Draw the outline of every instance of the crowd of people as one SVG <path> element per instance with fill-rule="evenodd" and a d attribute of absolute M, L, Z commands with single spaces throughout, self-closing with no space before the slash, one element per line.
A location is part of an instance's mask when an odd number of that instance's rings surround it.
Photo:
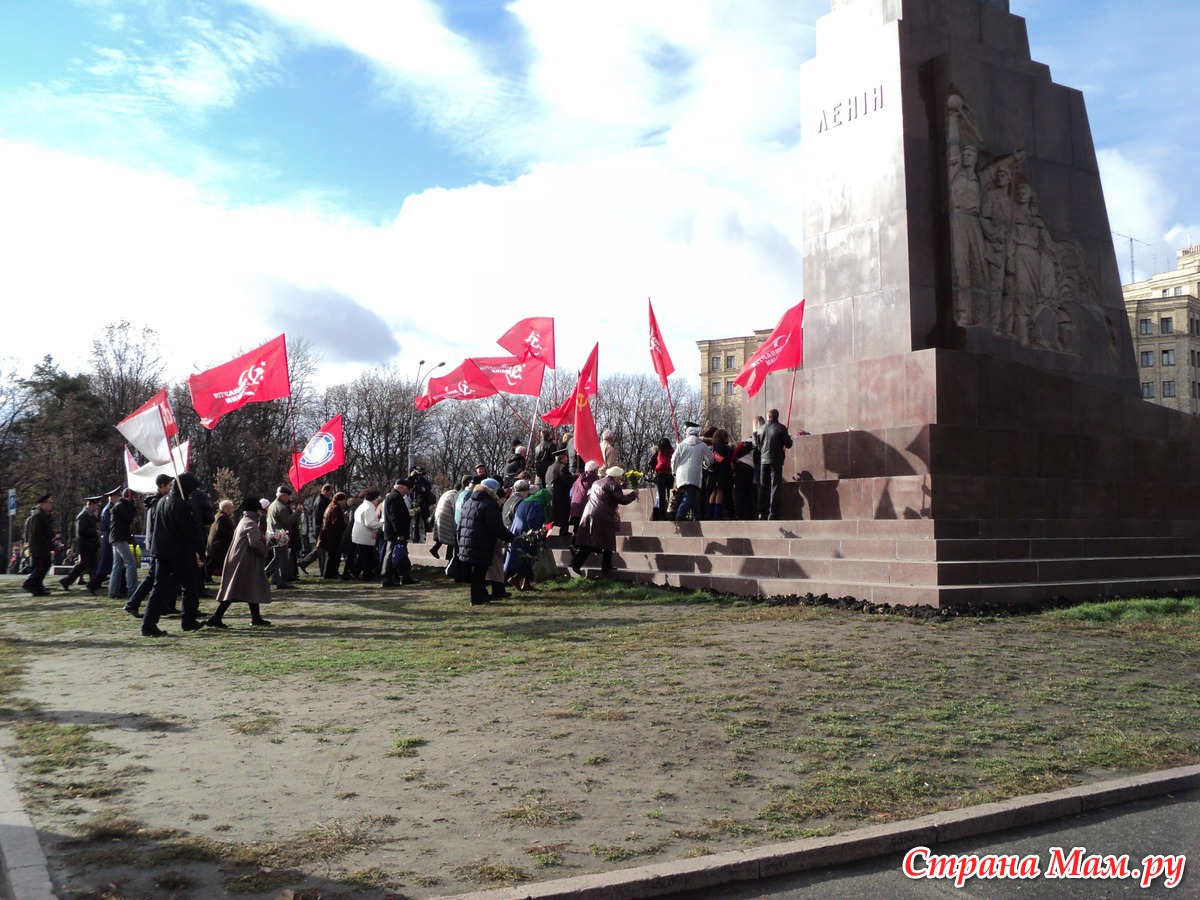
<path fill-rule="evenodd" d="M 638 500 L 637 484 L 628 490 L 616 434 L 603 431 L 599 459 L 580 460 L 568 432 L 559 438 L 547 427 L 532 448 L 517 440 L 499 478 L 482 465 L 437 496 L 422 466 L 395 480 L 387 493 L 368 487 L 351 494 L 323 483 L 308 510 L 298 504 L 291 484 L 280 484 L 273 500 L 251 496 L 214 505 L 195 474 L 159 475 L 156 493 L 144 498 L 139 510 L 135 493 L 125 488 L 88 498 L 75 519 L 74 548 L 79 561 L 58 581 L 65 591 L 80 585 L 94 595 L 106 585 L 109 598 L 126 600 L 125 610 L 140 621 L 143 636 L 162 637 L 161 617 L 179 614 L 183 631 L 228 627 L 223 620 L 234 603 L 246 603 L 253 627 L 272 626 L 260 613 L 275 592 L 295 589 L 298 574 L 314 566 L 322 579 L 376 581 L 385 590 L 416 584 L 408 546 L 432 536 L 431 555 L 440 559 L 444 548 L 448 574 L 469 585 L 472 606 L 509 596 L 508 588 L 527 592 L 558 567 L 546 542 L 555 529 L 569 540 L 571 570 L 579 576 L 591 554 L 600 554 L 601 574 L 611 572 L 622 507 Z M 793 440 L 774 409 L 756 420 L 753 434 L 734 443 L 725 429 L 685 422 L 685 435 L 675 446 L 666 436 L 649 451 L 643 476 L 654 489 L 653 518 L 674 520 L 778 518 L 783 457 Z M 37 596 L 48 594 L 44 582 L 54 559 L 53 496 L 43 495 L 25 525 L 25 539 L 30 563 L 23 589 Z M 139 580 L 137 527 L 142 524 L 148 568 Z M 216 581 L 216 610 L 205 617 L 199 603 Z"/>

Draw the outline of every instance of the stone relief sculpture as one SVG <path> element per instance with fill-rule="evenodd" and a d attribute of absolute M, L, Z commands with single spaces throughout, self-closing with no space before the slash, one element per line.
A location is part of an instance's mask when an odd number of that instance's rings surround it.
<path fill-rule="evenodd" d="M 980 327 L 1029 347 L 1083 355 L 1086 349 L 1107 345 L 1116 354 L 1116 331 L 1100 302 L 1095 283 L 1088 275 L 1084 251 L 1076 242 L 1056 240 L 1040 214 L 1036 192 L 1023 169 L 1025 150 L 1017 148 L 1010 155 L 987 154 L 975 115 L 953 87 L 947 102 L 947 145 L 954 322 L 963 328 Z"/>

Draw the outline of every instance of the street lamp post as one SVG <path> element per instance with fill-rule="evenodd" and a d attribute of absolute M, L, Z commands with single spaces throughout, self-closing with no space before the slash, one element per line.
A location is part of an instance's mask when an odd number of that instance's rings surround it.
<path fill-rule="evenodd" d="M 426 360 L 420 359 L 418 365 L 416 387 L 414 395 L 414 406 L 410 408 L 408 428 L 407 467 L 404 475 L 407 476 L 413 468 L 413 446 L 415 415 L 415 398 L 421 394 L 423 381 L 429 378 L 435 370 L 445 365 L 444 361 L 433 366 L 422 375 L 421 370 Z"/>

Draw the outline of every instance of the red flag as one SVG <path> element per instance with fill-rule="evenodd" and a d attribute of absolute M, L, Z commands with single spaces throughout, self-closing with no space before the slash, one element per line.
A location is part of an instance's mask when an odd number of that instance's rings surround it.
<path fill-rule="evenodd" d="M 769 372 L 799 367 L 803 362 L 803 329 L 804 299 L 798 305 L 788 310 L 764 343 L 748 361 L 733 382 L 741 385 L 751 397 L 760 391 Z"/>
<path fill-rule="evenodd" d="M 661 384 L 665 388 L 668 382 L 668 376 L 674 372 L 674 366 L 661 335 L 652 304 L 648 300 L 649 310 L 649 348 L 654 368 L 659 377 Z"/>
<path fill-rule="evenodd" d="M 471 360 L 499 393 L 504 393 L 539 396 L 541 391 L 546 366 L 544 362 L 531 356 L 524 359 L 510 357 L 472 358 Z"/>
<path fill-rule="evenodd" d="M 428 381 L 425 391 L 415 399 L 415 407 L 420 410 L 425 410 L 443 400 L 468 400 L 479 399 L 497 394 L 497 390 L 471 359 L 466 359 L 462 364 L 444 376 L 432 378 Z"/>
<path fill-rule="evenodd" d="M 292 463 L 288 474 L 289 480 L 297 491 L 309 482 L 339 468 L 344 462 L 343 416 L 339 414 L 325 423 L 307 443 L 302 453 L 294 453 Z"/>
<path fill-rule="evenodd" d="M 250 402 L 263 402 L 291 396 L 285 337 L 281 335 L 264 345 L 225 364 L 189 377 L 188 383 L 193 405 L 200 417 L 201 424 L 208 429 L 213 429 L 223 416 Z"/>
<path fill-rule="evenodd" d="M 602 461 L 603 457 L 588 396 L 595 394 L 598 380 L 598 344 L 596 344 L 579 375 L 574 391 L 559 408 L 542 415 L 543 420 L 554 427 L 572 423 L 576 454 L 586 462 L 590 460 Z"/>
<path fill-rule="evenodd" d="M 555 369 L 554 321 L 552 317 L 534 317 L 521 320 L 506 332 L 496 343 L 520 359 L 530 357 L 543 361 L 548 368 Z"/>
<path fill-rule="evenodd" d="M 172 456 L 169 438 L 178 433 L 178 427 L 167 397 L 167 392 L 165 388 L 114 427 L 154 465 L 164 465 L 170 463 Z"/>

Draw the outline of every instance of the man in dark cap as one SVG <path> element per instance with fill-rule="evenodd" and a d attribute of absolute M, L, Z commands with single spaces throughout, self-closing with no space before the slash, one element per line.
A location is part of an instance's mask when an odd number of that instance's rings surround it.
<path fill-rule="evenodd" d="M 25 523 L 25 540 L 31 563 L 31 572 L 22 584 L 22 588 L 35 596 L 43 596 L 49 593 L 44 586 L 44 578 L 51 565 L 52 547 L 55 532 L 52 517 L 53 506 L 52 495 L 46 494 L 37 499 L 35 508 Z"/>
<path fill-rule="evenodd" d="M 413 487 L 410 479 L 396 479 L 392 490 L 386 495 L 382 507 L 383 534 L 386 543 L 382 569 L 381 588 L 393 588 L 418 582 L 411 575 L 411 563 L 408 553 L 408 543 L 410 531 L 410 512 L 405 498 Z"/>
<path fill-rule="evenodd" d="M 551 491 L 552 503 L 550 520 L 558 526 L 560 536 L 566 536 L 568 531 L 568 523 L 570 516 L 570 492 L 575 479 L 568 468 L 568 454 L 565 446 L 558 446 L 552 451 L 553 461 L 545 472 L 545 486 Z"/>
<path fill-rule="evenodd" d="M 77 515 L 75 521 L 75 547 L 78 554 L 78 561 L 68 574 L 59 580 L 64 590 L 68 590 L 84 573 L 90 577 L 96 571 L 99 554 L 99 527 L 98 516 L 102 497 L 98 495 L 93 497 L 85 498 L 85 505 Z"/>
<path fill-rule="evenodd" d="M 290 484 L 282 484 L 277 488 L 275 500 L 267 507 L 266 536 L 270 544 L 272 535 L 280 532 L 288 534 L 290 542 L 292 529 L 296 523 L 296 516 L 291 507 L 293 490 Z M 267 576 L 273 576 L 273 582 L 277 590 L 294 588 L 294 573 L 292 569 L 292 555 L 286 543 L 282 546 L 276 544 L 271 547 L 271 559 L 266 568 Z"/>
<path fill-rule="evenodd" d="M 183 605 L 181 626 L 184 631 L 194 631 L 204 626 L 199 619 L 198 558 L 202 558 L 206 548 L 206 538 L 186 502 L 200 482 L 192 473 L 184 473 L 177 478 L 178 489 L 169 491 L 156 504 L 151 550 L 155 560 L 154 582 L 142 622 L 142 636 L 161 637 L 168 633 L 158 628 L 160 617 L 172 605 L 177 586 L 182 589 Z"/>
<path fill-rule="evenodd" d="M 121 498 L 122 488 L 116 488 L 106 494 L 107 501 L 101 509 L 99 518 L 100 556 L 98 567 L 85 586 L 88 592 L 94 595 L 111 573 L 113 557 L 110 539 L 112 509 Z"/>
<path fill-rule="evenodd" d="M 146 576 L 141 580 L 125 605 L 123 610 L 136 617 L 141 618 L 140 606 L 148 597 L 153 586 L 156 570 L 156 565 L 152 548 L 157 506 L 161 499 L 174 488 L 174 479 L 166 474 L 159 474 L 156 478 L 157 493 L 144 499 L 145 513 L 145 549 L 148 560 Z"/>

